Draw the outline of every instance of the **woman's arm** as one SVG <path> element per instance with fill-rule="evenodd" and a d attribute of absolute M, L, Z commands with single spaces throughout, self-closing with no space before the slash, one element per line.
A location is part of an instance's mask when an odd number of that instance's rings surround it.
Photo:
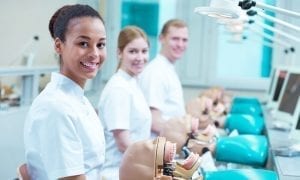
<path fill-rule="evenodd" d="M 117 146 L 120 152 L 121 151 L 123 154 L 127 148 L 130 144 L 130 132 L 128 130 L 116 129 L 117 130 L 112 130 Z"/>
<path fill-rule="evenodd" d="M 166 121 L 162 119 L 162 114 L 160 110 L 156 108 L 150 107 L 151 112 L 152 116 L 152 122 L 151 131 L 157 134 L 158 135 L 159 135 L 161 131 L 163 126 L 163 122 L 164 122 Z"/>
<path fill-rule="evenodd" d="M 82 175 L 71 176 L 60 178 L 58 179 L 61 180 L 86 180 L 86 176 L 82 174 Z"/>

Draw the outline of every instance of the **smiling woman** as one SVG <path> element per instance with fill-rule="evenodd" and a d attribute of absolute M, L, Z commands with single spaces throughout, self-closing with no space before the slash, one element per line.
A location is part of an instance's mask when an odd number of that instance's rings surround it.
<path fill-rule="evenodd" d="M 105 29 L 103 24 L 100 19 L 89 16 L 85 17 L 75 18 L 69 22 L 68 29 L 66 29 L 69 35 L 68 37 L 64 37 L 61 31 L 64 30 L 62 27 L 57 27 L 55 31 L 57 31 L 52 33 L 55 43 L 55 51 L 59 54 L 61 63 L 61 73 L 72 79 L 76 82 L 82 87 L 83 87 L 86 80 L 91 78 L 95 76 L 99 68 L 102 64 L 106 56 L 105 39 L 106 41 Z M 57 19 L 57 21 L 62 21 L 64 24 L 63 20 Z M 50 23 L 49 28 L 51 28 L 52 23 Z M 55 33 L 58 34 L 55 38 Z"/>
<path fill-rule="evenodd" d="M 104 151 L 105 147 L 103 130 L 98 117 L 91 104 L 84 95 L 84 86 L 87 80 L 96 76 L 98 70 L 106 57 L 106 33 L 102 17 L 93 9 L 90 6 L 77 4 L 64 6 L 55 12 L 50 21 L 49 25 L 49 29 L 55 45 L 55 50 L 58 54 L 60 59 L 60 73 L 52 73 L 51 80 L 38 97 L 34 100 L 26 118 L 24 131 L 25 151 L 26 162 L 31 179 L 101 179 L 101 167 L 104 161 Z"/>
<path fill-rule="evenodd" d="M 107 161 L 105 161 L 103 168 L 103 178 L 111 180 L 119 179 L 119 168 L 124 151 L 128 148 L 129 145 L 137 141 L 144 140 L 150 138 L 151 114 L 145 99 L 138 85 L 137 77 L 142 71 L 149 57 L 149 44 L 148 39 L 143 30 L 135 26 L 127 26 L 119 33 L 118 40 L 118 49 L 119 67 L 117 71 L 110 79 L 104 88 L 101 95 L 98 108 L 99 114 L 103 123 L 105 135 L 106 147 L 106 152 L 105 152 Z"/>

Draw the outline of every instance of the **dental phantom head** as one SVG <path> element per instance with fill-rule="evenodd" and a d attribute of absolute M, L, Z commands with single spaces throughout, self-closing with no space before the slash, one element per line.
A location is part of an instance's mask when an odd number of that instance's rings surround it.
<path fill-rule="evenodd" d="M 214 121 L 210 118 L 210 114 L 212 107 L 212 100 L 204 96 L 200 97 L 197 97 L 189 101 L 186 105 L 186 109 L 187 113 L 196 118 L 199 120 L 199 127 L 197 128 L 204 129 L 209 124 L 210 124 Z"/>
<path fill-rule="evenodd" d="M 191 152 L 199 154 L 203 154 L 203 149 L 209 150 L 213 152 L 214 152 L 215 142 L 216 129 L 212 125 L 208 125 L 204 130 L 199 130 L 197 125 L 198 120 L 189 115 L 179 118 L 175 118 L 171 119 L 164 124 L 161 133 L 160 131 L 160 136 L 166 137 L 167 140 L 176 143 L 177 154 L 181 154 L 182 149 L 183 147 L 187 147 Z"/>
<path fill-rule="evenodd" d="M 212 110 L 215 114 L 220 115 L 226 115 L 230 110 L 230 109 L 232 102 L 232 96 L 222 88 L 220 87 L 212 87 L 202 92 L 199 96 L 200 97 L 204 96 L 211 99 L 213 101 L 213 105 Z"/>
<path fill-rule="evenodd" d="M 217 96 L 215 98 L 214 95 L 210 95 L 211 93 L 208 89 L 204 95 L 197 97 L 193 99 L 186 104 L 186 109 L 187 113 L 199 119 L 199 129 L 203 129 L 207 127 L 207 125 L 215 123 L 215 125 L 219 127 L 223 127 L 227 112 L 227 107 L 221 102 L 217 100 L 216 100 L 219 95 L 215 95 Z"/>
<path fill-rule="evenodd" d="M 166 140 L 166 138 L 162 137 L 158 137 L 153 140 L 146 140 L 137 142 L 128 147 L 124 154 L 124 156 L 120 168 L 120 180 L 157 180 L 188 179 L 192 179 L 193 174 L 197 171 L 200 165 L 199 155 L 191 153 L 190 156 L 181 163 L 174 161 L 176 150 L 176 144 Z"/>

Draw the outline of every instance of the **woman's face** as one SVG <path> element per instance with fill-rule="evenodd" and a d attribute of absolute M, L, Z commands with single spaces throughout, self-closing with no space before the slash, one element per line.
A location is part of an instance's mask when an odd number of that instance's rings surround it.
<path fill-rule="evenodd" d="M 65 40 L 63 43 L 59 38 L 55 39 L 55 47 L 58 54 L 60 54 L 62 62 L 61 65 L 61 73 L 68 77 L 77 83 L 83 88 L 85 83 L 87 79 L 90 79 L 96 76 L 98 70 L 103 63 L 106 57 L 106 33 L 105 28 L 103 23 L 100 19 L 93 17 L 83 17 L 71 19 L 69 23 L 65 35 Z"/>
<path fill-rule="evenodd" d="M 144 38 L 140 37 L 133 40 L 125 46 L 125 47 L 122 52 L 119 52 L 119 58 L 121 62 L 121 64 L 120 68 L 125 71 L 132 76 L 135 76 L 142 72 L 144 68 L 145 64 L 148 60 L 149 56 L 149 47 L 147 42 Z"/>

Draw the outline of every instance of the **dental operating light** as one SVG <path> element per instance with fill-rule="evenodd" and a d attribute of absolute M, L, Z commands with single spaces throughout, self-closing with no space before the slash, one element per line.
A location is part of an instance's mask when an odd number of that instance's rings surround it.
<path fill-rule="evenodd" d="M 194 10 L 194 12 L 199 14 L 206 15 L 212 17 L 223 19 L 235 19 L 239 17 L 239 11 L 240 7 L 237 6 L 233 1 L 229 0 L 211 0 L 210 2 L 210 6 L 206 7 L 196 7 Z"/>
<path fill-rule="evenodd" d="M 290 16 L 296 17 L 298 18 L 300 17 L 300 13 L 288 10 L 281 8 L 280 8 L 266 4 L 263 3 L 250 0 L 242 0 L 244 1 L 239 1 L 238 6 L 240 6 L 242 9 L 247 10 L 254 6 L 259 8 L 264 9 L 270 10 L 276 12 Z"/>
<path fill-rule="evenodd" d="M 244 36 L 242 36 L 243 31 L 244 29 L 248 29 L 256 34 L 261 36 L 264 38 L 264 42 L 262 43 L 267 43 L 267 47 L 268 46 L 273 48 L 274 47 L 269 45 L 271 44 L 270 42 L 266 42 L 265 39 L 266 39 L 281 46 L 285 47 L 284 52 L 286 53 L 295 51 L 295 48 L 289 43 L 273 36 L 266 33 L 263 33 L 251 27 L 250 29 L 249 26 L 250 25 L 244 24 L 243 29 L 243 30 L 238 30 L 234 28 L 236 28 L 235 26 L 237 25 L 226 25 L 226 28 L 232 35 L 233 36 L 230 42 L 241 42 L 242 39 L 246 39 L 246 37 Z M 280 31 L 276 29 L 272 29 L 274 31 Z M 248 24 L 254 23 L 250 20 L 251 22 Z M 289 36 L 289 38 L 293 38 L 291 37 Z M 267 28 L 262 27 L 265 29 Z"/>
<path fill-rule="evenodd" d="M 274 11 L 279 12 L 286 12 L 286 14 L 289 14 L 300 18 L 300 14 L 295 12 L 282 9 L 267 5 L 265 5 L 262 3 L 258 3 L 250 0 L 246 0 L 237 2 L 236 0 L 211 0 L 210 6 L 208 7 L 196 7 L 194 11 L 196 13 L 209 16 L 218 18 L 219 20 L 226 19 L 237 19 L 240 17 L 242 8 L 243 9 L 249 9 L 254 6 L 263 7 L 274 10 Z M 265 14 L 265 13 L 258 12 L 253 10 L 250 10 L 246 13 L 250 16 L 258 15 L 266 19 L 276 23 L 280 24 L 289 28 L 297 31 L 300 32 L 300 27 L 294 25 L 273 17 Z"/>
<path fill-rule="evenodd" d="M 263 3 L 250 0 L 236 1 L 238 0 L 211 0 L 210 2 L 210 6 L 208 7 L 199 7 L 195 8 L 194 12 L 214 17 L 227 18 L 235 19 L 239 17 L 238 9 L 248 10 L 255 6 L 261 9 L 265 9 L 280 13 L 286 15 L 298 18 L 300 17 L 300 13 L 292 11 L 277 7 L 266 4 Z"/>

